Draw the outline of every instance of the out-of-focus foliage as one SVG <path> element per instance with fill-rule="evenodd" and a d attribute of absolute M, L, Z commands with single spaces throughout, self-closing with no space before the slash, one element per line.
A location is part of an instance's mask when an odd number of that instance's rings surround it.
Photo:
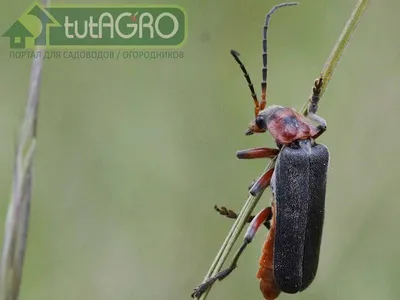
<path fill-rule="evenodd" d="M 261 74 L 261 31 L 265 15 L 278 1 L 256 1 L 252 4 L 228 1 L 179 1 L 175 3 L 186 8 L 189 20 L 189 33 L 182 60 L 49 60 L 45 62 L 39 117 L 39 142 L 37 150 L 31 224 L 21 295 L 21 299 L 37 300 L 98 299 L 188 299 L 192 290 L 202 279 L 231 225 L 230 221 L 219 217 L 213 210 L 214 203 L 239 210 L 247 195 L 247 186 L 265 167 L 266 160 L 238 161 L 235 157 L 235 150 L 274 144 L 269 135 L 243 136 L 253 112 L 252 100 L 241 72 L 229 53 L 231 47 L 240 52 L 258 90 Z M 320 113 L 328 121 L 328 131 L 319 139 L 331 150 L 326 218 L 319 272 L 313 284 L 306 292 L 294 296 L 282 295 L 279 299 L 335 300 L 340 299 L 398 299 L 400 259 L 398 181 L 400 175 L 398 120 L 400 108 L 400 41 L 398 37 L 400 2 L 393 0 L 372 1 L 353 38 L 321 102 Z M 299 108 L 309 95 L 312 85 L 353 8 L 356 1 L 317 1 L 303 0 L 300 6 L 281 10 L 272 18 L 269 35 L 268 102 Z M 10 194 L 16 134 L 24 112 L 31 61 L 10 59 L 7 40 L 0 39 L 0 136 L 2 143 L 0 150 L 0 220 L 4 220 Z M 255 274 L 265 230 L 261 232 L 242 258 L 237 271 L 228 279 L 215 286 L 208 299 L 261 299 Z M 25 1 L 3 3 L 0 7 L 0 28 L 6 29 L 32 3 Z M 269 193 L 265 193 L 259 207 L 269 204 Z"/>

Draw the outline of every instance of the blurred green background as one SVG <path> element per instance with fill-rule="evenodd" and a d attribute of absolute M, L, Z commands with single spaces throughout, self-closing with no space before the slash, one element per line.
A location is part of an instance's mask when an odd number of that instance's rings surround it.
<path fill-rule="evenodd" d="M 253 114 L 253 104 L 244 78 L 228 51 L 233 48 L 240 52 L 258 90 L 261 77 L 261 31 L 265 15 L 278 1 L 195 1 L 176 1 L 172 4 L 179 4 L 187 10 L 189 22 L 188 40 L 183 49 L 185 58 L 165 60 L 46 60 L 44 70 L 39 117 L 39 142 L 35 165 L 35 176 L 31 222 L 21 295 L 21 299 L 37 300 L 104 299 L 189 299 L 193 288 L 202 280 L 232 224 L 212 211 L 214 204 L 225 205 L 239 211 L 247 197 L 247 186 L 265 168 L 266 160 L 237 161 L 235 151 L 249 147 L 275 145 L 268 134 L 245 137 L 244 132 Z M 372 1 L 322 100 L 319 113 L 328 121 L 328 130 L 318 141 L 328 145 L 331 153 L 325 225 L 319 271 L 314 283 L 304 293 L 292 296 L 282 294 L 279 299 L 382 299 L 399 299 L 400 289 L 400 206 L 398 185 L 400 172 L 398 123 L 400 107 L 400 75 L 399 0 Z M 282 9 L 272 19 L 269 35 L 269 103 L 300 108 L 309 95 L 314 78 L 318 75 L 357 0 L 303 0 L 298 7 Z M 8 39 L 0 39 L 0 72 L 0 164 L 0 220 L 3 225 L 9 200 L 16 135 L 24 112 L 31 60 L 9 59 Z M 208 299 L 261 299 L 256 275 L 260 250 L 267 231 L 262 230 L 240 261 L 238 270 L 228 279 L 215 285 Z M 24 12 L 31 1 L 1 1 L 0 28 L 4 31 Z M 269 192 L 262 197 L 258 209 L 269 204 Z M 166 1 L 141 1 L 150 4 L 171 4 Z M 87 3 L 109 4 L 110 1 L 83 1 Z M 129 0 L 112 2 L 129 4 Z"/>

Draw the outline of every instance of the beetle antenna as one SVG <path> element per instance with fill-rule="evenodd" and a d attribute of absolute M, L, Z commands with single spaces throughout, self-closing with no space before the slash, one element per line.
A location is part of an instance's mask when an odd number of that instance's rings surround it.
<path fill-rule="evenodd" d="M 251 92 L 252 97 L 254 102 L 255 108 L 255 117 L 259 116 L 258 115 L 259 109 L 259 102 L 257 96 L 255 92 L 254 87 L 251 80 L 249 75 L 245 67 L 239 58 L 240 54 L 236 51 L 234 50 L 229 51 L 235 60 L 239 65 L 241 69 L 248 84 L 248 86 Z"/>
<path fill-rule="evenodd" d="M 270 20 L 271 15 L 277 10 L 282 7 L 293 6 L 300 4 L 296 2 L 291 2 L 289 3 L 285 3 L 279 4 L 273 7 L 269 12 L 266 17 L 265 24 L 263 28 L 263 32 L 262 51 L 263 49 L 262 56 L 263 63 L 262 74 L 262 81 L 261 86 L 262 94 L 260 106 L 260 110 L 264 109 L 266 105 L 267 80 L 267 69 L 268 71 L 267 64 L 267 32 Z"/>

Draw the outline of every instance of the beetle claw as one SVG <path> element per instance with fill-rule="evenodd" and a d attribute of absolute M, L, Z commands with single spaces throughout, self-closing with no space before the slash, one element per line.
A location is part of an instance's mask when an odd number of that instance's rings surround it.
<path fill-rule="evenodd" d="M 248 187 L 248 191 L 252 190 L 251 189 L 254 185 L 258 179 L 256 179 L 258 178 L 254 179 Z"/>
<path fill-rule="evenodd" d="M 194 289 L 194 291 L 191 295 L 192 298 L 199 299 L 203 293 L 207 291 L 207 289 L 211 287 L 215 282 L 218 279 L 214 277 L 209 278 L 209 279 L 202 283 Z"/>

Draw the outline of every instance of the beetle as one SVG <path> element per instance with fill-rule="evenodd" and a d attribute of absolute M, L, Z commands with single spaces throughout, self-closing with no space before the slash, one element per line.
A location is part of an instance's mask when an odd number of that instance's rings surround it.
<path fill-rule="evenodd" d="M 257 274 L 264 299 L 275 300 L 281 292 L 292 294 L 303 291 L 313 282 L 317 272 L 325 212 L 325 205 L 327 174 L 330 157 L 328 148 L 324 145 L 314 142 L 327 128 L 326 121 L 316 114 L 323 84 L 322 75 L 315 80 L 306 114 L 302 115 L 292 108 L 273 105 L 266 107 L 267 83 L 267 31 L 271 15 L 280 8 L 299 4 L 292 2 L 275 5 L 266 16 L 263 32 L 262 51 L 263 69 L 262 67 L 261 101 L 259 102 L 249 75 L 236 50 L 231 50 L 231 54 L 240 67 L 248 84 L 255 106 L 255 116 L 249 125 L 245 135 L 269 131 L 275 140 L 278 149 L 261 147 L 238 151 L 237 159 L 276 158 L 275 166 L 261 175 L 249 188 L 249 193 L 255 196 L 270 185 L 273 197 L 271 206 L 264 209 L 255 216 L 250 216 L 248 221 L 250 225 L 245 235 L 244 241 L 228 268 L 207 279 L 195 289 L 192 298 L 198 298 L 214 283 L 227 277 L 237 266 L 238 259 L 246 247 L 253 239 L 257 231 L 263 224 L 269 229 L 259 262 L 260 267 Z M 235 212 L 224 207 L 214 206 L 220 214 L 230 218 L 238 218 Z"/>

